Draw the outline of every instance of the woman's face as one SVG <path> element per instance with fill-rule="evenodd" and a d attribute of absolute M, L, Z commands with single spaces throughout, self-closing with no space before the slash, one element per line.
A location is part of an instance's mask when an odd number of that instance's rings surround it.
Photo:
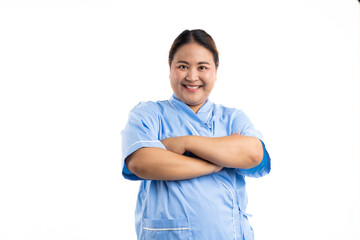
<path fill-rule="evenodd" d="M 170 67 L 170 78 L 171 86 L 175 95 L 182 101 L 185 103 L 196 113 L 205 102 L 213 89 L 217 76 L 217 68 L 216 68 L 212 53 L 204 47 L 196 43 L 189 43 L 179 48 L 176 52 Z"/>

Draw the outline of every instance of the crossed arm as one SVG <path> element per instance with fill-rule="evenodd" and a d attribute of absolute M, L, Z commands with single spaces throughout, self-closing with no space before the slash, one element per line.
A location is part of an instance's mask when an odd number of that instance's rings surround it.
<path fill-rule="evenodd" d="M 221 137 L 187 136 L 167 138 L 161 141 L 167 150 L 156 148 L 141 148 L 136 151 L 126 158 L 125 162 L 129 170 L 136 175 L 144 179 L 163 180 L 182 180 L 201 176 L 220 171 L 223 167 L 248 169 L 256 166 L 261 162 L 263 155 L 263 150 L 261 142 L 258 138 L 236 134 L 231 136 Z M 198 156 L 203 159 L 194 158 L 182 155 L 186 150 Z"/>

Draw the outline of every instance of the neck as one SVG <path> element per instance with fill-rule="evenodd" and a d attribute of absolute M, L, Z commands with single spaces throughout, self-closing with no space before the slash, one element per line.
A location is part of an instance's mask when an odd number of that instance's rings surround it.
<path fill-rule="evenodd" d="M 204 105 L 206 101 L 204 101 L 204 102 L 198 105 L 188 105 L 195 113 L 196 114 L 199 110 L 201 107 L 202 106 Z"/>

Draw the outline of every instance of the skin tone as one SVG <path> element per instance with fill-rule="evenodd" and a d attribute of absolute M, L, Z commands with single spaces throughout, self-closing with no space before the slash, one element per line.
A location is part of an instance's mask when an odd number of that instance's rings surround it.
<path fill-rule="evenodd" d="M 185 136 L 168 138 L 161 140 L 166 149 L 156 148 L 140 148 L 132 154 L 126 159 L 126 164 L 129 170 L 136 175 L 144 179 L 163 180 L 182 180 L 202 176 L 220 171 L 223 167 L 248 169 L 256 166 L 261 162 L 263 155 L 263 149 L 260 140 L 254 137 L 244 136 L 239 133 L 235 133 L 230 136 L 221 137 Z M 196 43 L 188 43 L 178 49 L 170 66 L 170 83 L 175 95 L 192 109 L 196 113 L 206 101 L 213 88 L 217 78 L 217 68 L 214 62 L 212 53 L 207 49 Z M 203 159 L 189 157 L 182 155 L 185 151 L 189 151 Z"/>
<path fill-rule="evenodd" d="M 196 113 L 206 101 L 210 94 L 215 84 L 217 77 L 217 68 L 213 59 L 212 53 L 204 47 L 196 43 L 189 43 L 179 48 L 175 54 L 172 62 L 170 66 L 170 82 L 174 93 L 179 99 L 185 103 Z"/>

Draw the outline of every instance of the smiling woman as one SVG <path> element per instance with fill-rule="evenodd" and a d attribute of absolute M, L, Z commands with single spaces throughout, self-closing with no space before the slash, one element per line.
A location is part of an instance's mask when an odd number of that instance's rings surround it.
<path fill-rule="evenodd" d="M 192 31 L 186 30 L 175 40 L 171 48 L 169 56 L 170 74 L 171 87 L 178 98 L 189 106 L 195 113 L 204 104 L 214 86 L 216 80 L 218 64 L 218 52 L 215 44 L 211 37 L 202 30 Z"/>
<path fill-rule="evenodd" d="M 270 173 L 270 158 L 263 143 L 261 133 L 255 129 L 243 111 L 212 103 L 208 98 L 215 85 L 219 60 L 216 46 L 211 36 L 202 30 L 185 30 L 175 40 L 169 52 L 170 81 L 174 94 L 168 101 L 142 102 L 131 110 L 128 122 L 122 133 L 123 166 L 122 171 L 124 177 L 131 180 L 142 180 L 136 210 L 136 232 L 139 239 L 218 239 L 253 240 L 253 232 L 248 220 L 246 211 L 247 199 L 244 176 L 260 177 Z"/>
<path fill-rule="evenodd" d="M 204 104 L 215 84 L 217 68 L 212 58 L 211 52 L 197 43 L 190 43 L 181 47 L 175 55 L 173 63 L 170 66 L 170 77 L 171 85 L 175 95 L 182 101 L 188 105 L 195 113 Z"/>

